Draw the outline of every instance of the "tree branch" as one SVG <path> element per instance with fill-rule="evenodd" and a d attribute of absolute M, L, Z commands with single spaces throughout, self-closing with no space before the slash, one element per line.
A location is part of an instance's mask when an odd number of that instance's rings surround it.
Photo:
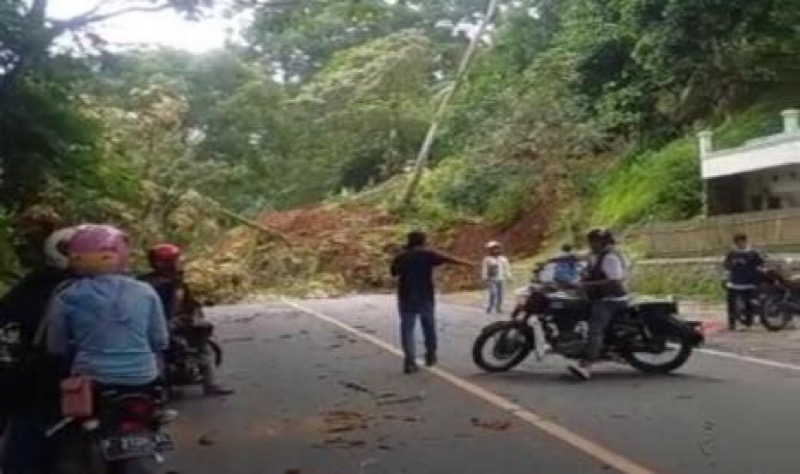
<path fill-rule="evenodd" d="M 66 20 L 56 20 L 52 21 L 54 31 L 58 34 L 71 30 L 82 28 L 90 24 L 103 21 L 130 13 L 150 13 L 164 11 L 173 7 L 168 3 L 152 6 L 139 6 L 122 8 L 104 13 L 97 13 L 97 9 L 93 9 L 85 14 Z M 100 7 L 105 2 L 101 2 Z"/>
<path fill-rule="evenodd" d="M 104 5 L 108 4 L 111 0 L 100 0 L 94 7 L 80 15 L 73 18 L 73 20 L 79 18 L 88 18 L 98 13 L 102 9 Z M 49 19 L 52 23 L 64 20 Z"/>

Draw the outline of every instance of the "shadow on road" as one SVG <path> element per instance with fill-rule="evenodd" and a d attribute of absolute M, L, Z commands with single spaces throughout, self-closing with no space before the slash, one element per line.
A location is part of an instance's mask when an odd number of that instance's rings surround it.
<path fill-rule="evenodd" d="M 593 379 L 589 383 L 593 385 L 605 382 L 639 382 L 654 385 L 662 384 L 674 387 L 676 384 L 717 384 L 722 383 L 723 379 L 707 376 L 681 373 L 662 375 L 643 374 L 635 371 L 611 371 L 605 372 L 600 369 L 593 373 Z M 543 383 L 554 384 L 572 384 L 579 385 L 588 383 L 576 379 L 575 377 L 565 372 L 552 372 L 513 371 L 504 373 L 478 373 L 467 376 L 469 380 L 476 382 L 493 380 L 521 384 L 534 383 L 539 384 Z"/>

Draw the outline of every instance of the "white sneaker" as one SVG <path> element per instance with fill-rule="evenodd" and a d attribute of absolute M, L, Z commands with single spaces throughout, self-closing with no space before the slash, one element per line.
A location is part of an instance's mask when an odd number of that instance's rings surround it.
<path fill-rule="evenodd" d="M 589 369 L 581 366 L 577 364 L 572 364 L 568 366 L 570 373 L 583 380 L 587 381 L 591 379 L 591 373 Z"/>

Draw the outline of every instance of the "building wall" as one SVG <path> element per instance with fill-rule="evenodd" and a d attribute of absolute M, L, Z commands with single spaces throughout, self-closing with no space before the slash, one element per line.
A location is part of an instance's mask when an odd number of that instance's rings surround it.
<path fill-rule="evenodd" d="M 795 208 L 800 207 L 800 165 L 790 165 L 778 168 L 749 173 L 745 175 L 743 180 L 744 204 L 744 210 L 747 212 L 780 209 Z"/>
<path fill-rule="evenodd" d="M 706 182 L 707 204 L 708 216 L 793 208 L 800 208 L 800 165 L 789 165 L 772 169 L 712 179 Z"/>
<path fill-rule="evenodd" d="M 717 215 L 745 213 L 744 176 L 734 175 L 708 180 L 706 183 L 707 214 L 712 216 Z"/>

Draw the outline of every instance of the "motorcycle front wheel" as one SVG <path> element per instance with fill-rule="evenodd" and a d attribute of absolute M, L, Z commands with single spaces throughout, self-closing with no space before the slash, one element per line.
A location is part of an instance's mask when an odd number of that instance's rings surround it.
<path fill-rule="evenodd" d="M 492 324 L 483 329 L 473 345 L 473 360 L 476 365 L 487 372 L 502 372 L 510 370 L 521 363 L 530 353 L 534 347 L 534 343 L 530 329 L 525 323 L 513 321 L 500 321 Z"/>

